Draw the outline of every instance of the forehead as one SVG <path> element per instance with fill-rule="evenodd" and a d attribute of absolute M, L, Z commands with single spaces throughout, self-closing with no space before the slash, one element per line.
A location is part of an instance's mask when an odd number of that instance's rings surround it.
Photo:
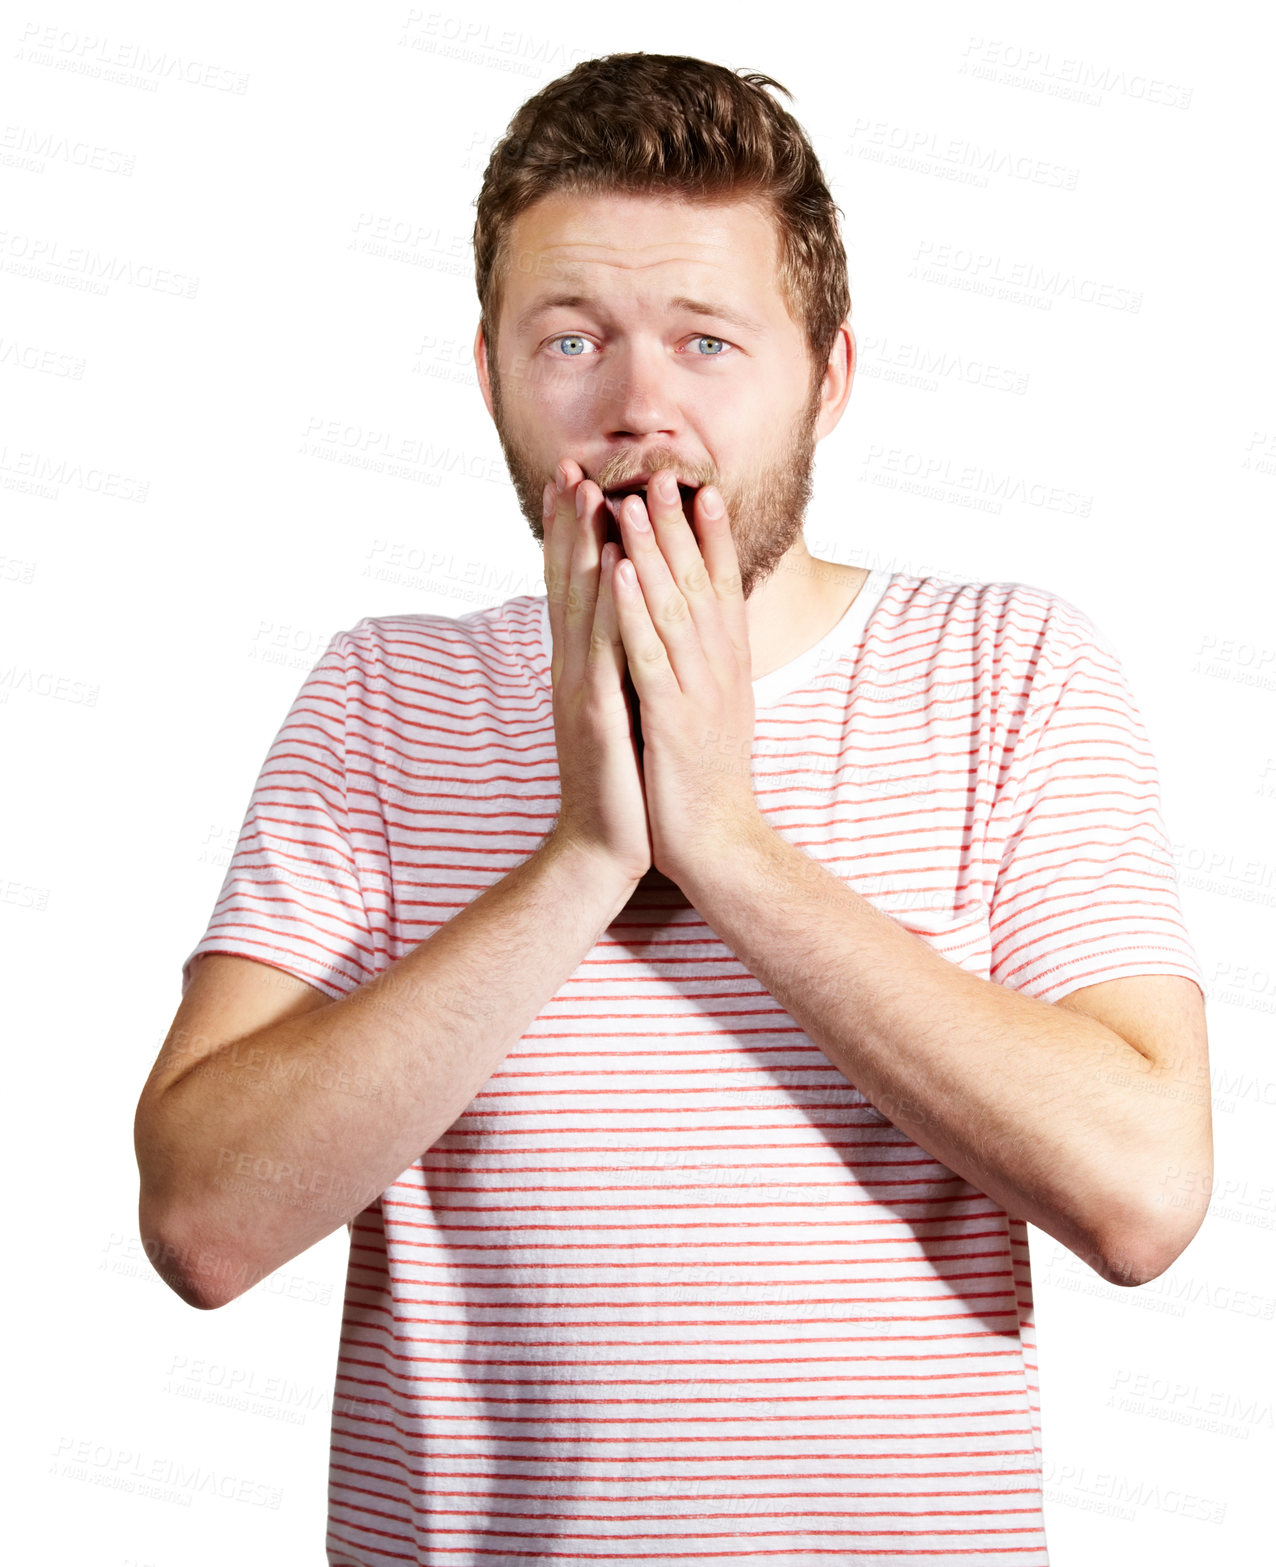
<path fill-rule="evenodd" d="M 504 304 L 520 311 L 560 285 L 573 285 L 602 297 L 652 299 L 681 284 L 720 294 L 729 289 L 734 303 L 752 307 L 779 322 L 788 319 L 777 280 L 777 230 L 773 217 L 755 202 L 737 198 L 708 200 L 653 194 L 571 194 L 557 191 L 522 211 L 509 228 Z"/>

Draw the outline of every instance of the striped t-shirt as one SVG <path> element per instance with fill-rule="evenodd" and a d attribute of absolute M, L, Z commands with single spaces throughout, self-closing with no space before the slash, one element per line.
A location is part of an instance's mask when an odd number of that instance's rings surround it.
<path fill-rule="evenodd" d="M 724 1562 L 1045 1565 L 1038 1386 L 1026 1224 L 925 1152 L 866 1100 L 673 887 L 641 887 L 447 1132 L 353 1221 L 331 1430 L 327 1559 L 331 1566 Z M 964 969 L 1047 1002 L 1099 981 L 1145 973 L 1203 977 L 1183 922 L 1160 805 L 1157 766 L 1117 657 L 1083 611 L 1049 591 L 1018 583 L 971 583 L 873 570 L 838 625 L 813 649 L 755 682 L 755 798 L 772 828 Z M 201 951 L 237 954 L 277 966 L 336 999 L 385 970 L 538 848 L 555 821 L 559 797 L 546 600 L 525 594 L 475 613 L 378 615 L 335 635 L 303 685 L 262 767 Z"/>

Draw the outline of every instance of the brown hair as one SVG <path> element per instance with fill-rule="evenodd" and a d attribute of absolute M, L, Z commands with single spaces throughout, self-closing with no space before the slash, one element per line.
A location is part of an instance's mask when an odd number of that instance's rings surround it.
<path fill-rule="evenodd" d="M 495 365 L 496 331 L 509 261 L 507 240 L 517 214 L 553 191 L 579 194 L 656 191 L 711 199 L 751 199 L 772 216 L 779 232 L 778 281 L 792 319 L 805 329 L 815 380 L 821 379 L 840 326 L 850 313 L 847 263 L 834 204 L 814 152 L 800 124 L 762 88 L 774 87 L 792 99 L 787 89 L 763 73 L 743 74 L 701 59 L 630 52 L 583 62 L 530 97 L 518 110 L 489 158 L 479 196 L 473 240 L 482 325 L 491 364 Z"/>

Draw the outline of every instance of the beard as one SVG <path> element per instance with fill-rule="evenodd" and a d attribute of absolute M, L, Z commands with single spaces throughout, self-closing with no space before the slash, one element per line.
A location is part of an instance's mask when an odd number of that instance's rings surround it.
<path fill-rule="evenodd" d="M 671 447 L 661 445 L 620 453 L 596 474 L 585 474 L 605 491 L 626 483 L 636 474 L 672 469 L 697 488 L 713 483 L 723 497 L 739 564 L 743 597 L 747 600 L 757 586 L 772 574 L 801 534 L 813 490 L 813 472 L 823 373 L 814 379 L 805 403 L 776 447 L 780 454 L 753 471 L 729 477 L 721 475 L 713 464 L 685 463 Z M 542 491 L 562 453 L 542 462 L 510 424 L 503 407 L 499 376 L 493 367 L 491 377 L 493 417 L 519 505 L 537 542 L 543 545 Z M 612 538 L 625 553 L 618 525 L 609 515 L 604 540 Z"/>

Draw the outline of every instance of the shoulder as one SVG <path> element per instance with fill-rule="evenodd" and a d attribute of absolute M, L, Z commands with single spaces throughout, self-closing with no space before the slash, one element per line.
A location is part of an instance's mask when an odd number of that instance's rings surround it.
<path fill-rule="evenodd" d="M 984 581 L 894 573 L 882 598 L 877 619 L 884 635 L 905 645 L 927 640 L 952 650 L 965 646 L 975 658 L 992 660 L 999 667 L 1016 667 L 1027 673 L 1068 664 L 1078 654 L 1113 652 L 1100 630 L 1082 608 L 1050 588 L 1018 581 Z"/>
<path fill-rule="evenodd" d="M 921 685 L 941 705 L 959 700 L 955 693 L 964 691 L 975 705 L 981 726 L 1009 736 L 1038 725 L 1064 701 L 1082 701 L 1085 692 L 1123 693 L 1124 675 L 1114 651 L 1086 611 L 1060 593 L 1041 585 L 1012 580 L 984 581 L 894 573 L 885 593 L 871 634 L 869 652 L 878 682 L 894 687 Z"/>
<path fill-rule="evenodd" d="M 372 679 L 405 676 L 415 680 L 457 682 L 474 675 L 510 673 L 539 649 L 543 597 L 525 594 L 457 616 L 423 612 L 366 616 L 332 640 L 350 668 Z"/>

